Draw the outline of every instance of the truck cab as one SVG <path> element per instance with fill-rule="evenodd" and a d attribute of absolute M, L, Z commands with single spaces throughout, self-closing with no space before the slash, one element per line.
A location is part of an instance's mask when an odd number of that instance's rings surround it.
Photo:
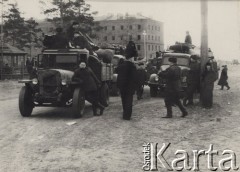
<path fill-rule="evenodd" d="M 95 56 L 89 55 L 89 51 L 85 49 L 45 49 L 42 53 L 38 55 L 37 61 L 37 65 L 34 70 L 32 74 L 30 74 L 30 79 L 25 80 L 21 80 L 18 82 L 26 85 L 22 87 L 19 96 L 19 109 L 22 116 L 26 117 L 31 116 L 33 108 L 38 106 L 61 107 L 71 107 L 73 117 L 80 117 L 83 113 L 85 105 L 85 100 L 88 101 L 86 93 L 84 91 L 78 83 L 71 81 L 75 70 L 78 68 L 80 61 L 85 61 L 92 70 L 101 82 L 100 94 L 102 103 L 103 105 L 108 106 L 109 101 L 108 88 L 108 84 L 112 79 L 112 65 L 110 64 L 104 63 Z"/>

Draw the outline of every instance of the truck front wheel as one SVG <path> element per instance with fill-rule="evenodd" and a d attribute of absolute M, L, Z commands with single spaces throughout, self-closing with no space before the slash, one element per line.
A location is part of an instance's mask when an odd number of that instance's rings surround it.
<path fill-rule="evenodd" d="M 23 117 L 27 117 L 31 116 L 33 108 L 34 108 L 34 105 L 32 92 L 27 86 L 23 86 L 25 87 L 22 87 L 19 95 L 19 108 L 20 112 Z"/>
<path fill-rule="evenodd" d="M 73 95 L 73 102 L 72 106 L 73 112 L 72 117 L 74 118 L 78 118 L 82 116 L 84 111 L 85 105 L 85 100 L 84 91 L 80 88 L 75 88 Z"/>

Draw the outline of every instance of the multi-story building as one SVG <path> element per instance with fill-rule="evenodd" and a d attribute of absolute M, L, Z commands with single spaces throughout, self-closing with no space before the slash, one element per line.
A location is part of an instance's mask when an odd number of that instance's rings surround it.
<path fill-rule="evenodd" d="M 114 44 L 118 44 L 126 46 L 131 37 L 135 43 L 138 51 L 139 57 L 144 58 L 146 57 L 147 59 L 153 57 L 156 51 L 163 51 L 164 47 L 164 39 L 163 34 L 164 32 L 163 23 L 149 18 L 143 17 L 145 18 L 133 17 L 119 17 L 116 19 L 112 19 L 112 17 L 107 18 L 109 19 L 103 19 L 98 21 L 99 23 L 103 28 L 98 34 L 98 40 L 96 40 L 99 44 L 104 43 Z"/>

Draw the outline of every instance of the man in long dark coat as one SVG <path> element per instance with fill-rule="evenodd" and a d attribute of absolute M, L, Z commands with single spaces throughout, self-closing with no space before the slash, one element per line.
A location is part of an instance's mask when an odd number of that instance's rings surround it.
<path fill-rule="evenodd" d="M 226 86 L 228 91 L 230 88 L 228 84 L 228 80 L 227 82 L 228 78 L 227 69 L 228 71 L 227 66 L 228 65 L 224 65 L 221 67 L 223 67 L 219 81 L 218 80 L 218 85 L 222 86 L 221 87 L 221 91 L 222 90 L 224 89 L 224 86 Z"/>
<path fill-rule="evenodd" d="M 202 93 L 200 99 L 201 97 L 202 106 L 205 108 L 211 108 L 213 104 L 213 95 L 214 83 L 216 80 L 216 73 L 213 68 L 213 65 L 209 62 L 207 63 L 206 63 L 204 71 L 202 74 L 201 83 L 201 91 Z"/>
<path fill-rule="evenodd" d="M 188 87 L 187 88 L 186 96 L 183 100 L 183 105 L 185 106 L 189 105 L 193 105 L 193 96 L 194 94 L 198 89 L 200 85 L 200 63 L 196 60 L 198 60 L 196 55 L 192 55 L 190 59 L 191 59 L 190 64 L 190 69 L 188 73 L 187 80 Z"/>
<path fill-rule="evenodd" d="M 101 83 L 90 68 L 86 65 L 86 62 L 82 62 L 84 61 L 80 62 L 79 67 L 77 70 L 75 70 L 72 80 L 79 83 L 82 89 L 84 90 L 85 94 L 85 95 L 89 96 L 87 98 L 90 103 L 92 103 L 93 115 L 98 116 L 103 114 L 104 106 L 100 104 L 99 97 L 98 88 L 100 87 Z M 97 109 L 100 109 L 100 113 L 97 113 Z"/>
<path fill-rule="evenodd" d="M 136 90 L 136 81 L 135 77 L 136 73 L 136 67 L 134 63 L 133 64 L 133 60 L 134 56 L 130 57 L 130 54 L 128 54 L 126 60 L 124 61 L 117 67 L 116 72 L 118 74 L 117 81 L 117 87 L 119 88 L 121 96 L 123 111 L 123 119 L 126 120 L 130 120 L 131 118 L 132 112 L 133 96 Z"/>
<path fill-rule="evenodd" d="M 181 84 L 181 68 L 175 63 L 177 63 L 177 59 L 174 57 L 169 57 L 170 67 L 165 70 L 164 72 L 159 73 L 159 77 L 160 76 L 166 79 L 165 98 L 164 98 L 166 109 L 167 107 L 167 115 L 164 117 L 162 118 L 172 118 L 172 107 L 173 105 L 177 105 L 181 111 L 182 113 L 182 117 L 184 117 L 189 114 L 183 106 L 180 100 L 180 95 L 179 95 Z"/>

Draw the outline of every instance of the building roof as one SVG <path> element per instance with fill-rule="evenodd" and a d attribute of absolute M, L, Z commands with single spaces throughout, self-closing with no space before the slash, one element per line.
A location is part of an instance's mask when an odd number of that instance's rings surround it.
<path fill-rule="evenodd" d="M 106 15 L 97 17 L 95 17 L 95 21 L 102 21 L 115 20 L 119 20 L 123 19 L 121 20 L 132 19 L 151 19 L 151 18 L 143 16 L 142 14 L 138 13 L 134 15 L 126 13 L 125 15 L 123 14 L 116 14 L 118 15 L 110 14 Z"/>
<path fill-rule="evenodd" d="M 1 40 L 0 43 L 0 52 L 1 54 L 3 49 L 3 55 L 4 54 L 9 54 L 7 55 L 12 54 L 16 54 L 23 55 L 28 54 L 26 52 L 19 49 L 6 43 L 3 44 L 3 48 L 2 47 Z"/>

